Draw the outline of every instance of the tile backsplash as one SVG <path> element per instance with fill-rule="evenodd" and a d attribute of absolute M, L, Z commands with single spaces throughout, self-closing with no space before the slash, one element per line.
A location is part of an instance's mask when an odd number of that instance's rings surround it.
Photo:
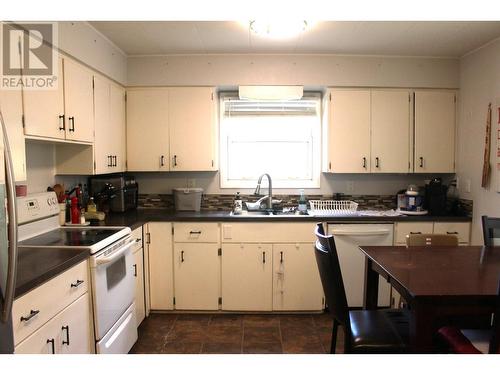
<path fill-rule="evenodd" d="M 357 195 L 336 194 L 332 195 L 309 195 L 305 198 L 309 200 L 351 200 L 357 202 L 359 210 L 383 210 L 396 209 L 397 204 L 395 195 Z M 173 194 L 139 194 L 138 204 L 139 208 L 148 209 L 158 209 L 175 210 Z M 230 194 L 203 194 L 201 202 L 201 211 L 228 211 L 232 209 L 234 199 L 234 195 Z M 282 205 L 286 207 L 297 206 L 298 204 L 299 195 L 277 195 L 272 198 L 282 200 Z M 472 216 L 472 210 L 473 206 L 471 200 L 459 199 L 460 205 L 467 216 Z M 241 195 L 243 202 L 249 201 L 254 202 L 260 197 L 253 195 Z"/>

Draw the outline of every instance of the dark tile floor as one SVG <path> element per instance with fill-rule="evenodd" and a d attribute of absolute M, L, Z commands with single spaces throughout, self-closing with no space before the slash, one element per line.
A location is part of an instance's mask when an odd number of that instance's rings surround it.
<path fill-rule="evenodd" d="M 144 320 L 139 328 L 139 339 L 130 352 L 136 354 L 172 353 L 177 354 L 238 354 L 242 353 L 269 354 L 285 353 L 290 354 L 322 354 L 330 352 L 330 345 L 332 324 L 330 316 L 326 314 L 313 315 L 309 314 L 272 315 L 260 314 L 166 314 L 154 313 Z M 342 343 L 342 330 L 339 330 L 337 352 L 343 352 Z"/>

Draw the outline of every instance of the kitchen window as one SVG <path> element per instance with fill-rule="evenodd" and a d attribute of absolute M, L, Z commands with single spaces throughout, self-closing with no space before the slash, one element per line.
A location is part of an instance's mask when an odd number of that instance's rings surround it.
<path fill-rule="evenodd" d="M 271 101 L 240 100 L 236 94 L 220 94 L 220 137 L 221 159 L 220 171 L 221 179 L 221 188 L 254 188 L 259 175 L 269 172 L 273 181 L 273 187 L 282 188 L 320 188 L 320 144 L 321 124 L 320 111 L 321 99 L 320 94 L 306 93 L 301 100 Z"/>

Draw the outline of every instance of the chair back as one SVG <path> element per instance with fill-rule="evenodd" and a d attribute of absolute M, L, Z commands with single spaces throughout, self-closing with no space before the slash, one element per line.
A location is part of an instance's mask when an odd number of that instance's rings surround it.
<path fill-rule="evenodd" d="M 350 329 L 349 312 L 345 290 L 338 256 L 333 236 L 331 235 L 325 235 L 322 223 L 318 223 L 315 232 L 317 239 L 315 246 L 315 256 L 327 304 L 334 319 L 349 330 Z"/>
<path fill-rule="evenodd" d="M 409 246 L 458 246 L 458 237 L 453 234 L 408 234 L 406 237 L 406 245 Z"/>
<path fill-rule="evenodd" d="M 482 218 L 482 224 L 484 244 L 486 246 L 500 246 L 500 218 L 494 218 L 483 215 Z"/>

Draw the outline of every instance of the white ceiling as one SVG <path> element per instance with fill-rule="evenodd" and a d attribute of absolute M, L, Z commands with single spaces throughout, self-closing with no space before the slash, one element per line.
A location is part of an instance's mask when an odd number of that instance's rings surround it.
<path fill-rule="evenodd" d="M 500 22 L 380 22 L 370 22 L 332 21 L 318 22 L 299 36 L 288 40 L 270 40 L 257 36 L 241 23 L 233 21 L 187 21 L 143 22 L 101 21 L 90 23 L 128 55 L 199 54 L 245 54 L 249 53 L 280 54 L 349 54 L 450 57 L 459 57 L 500 36 Z"/>

